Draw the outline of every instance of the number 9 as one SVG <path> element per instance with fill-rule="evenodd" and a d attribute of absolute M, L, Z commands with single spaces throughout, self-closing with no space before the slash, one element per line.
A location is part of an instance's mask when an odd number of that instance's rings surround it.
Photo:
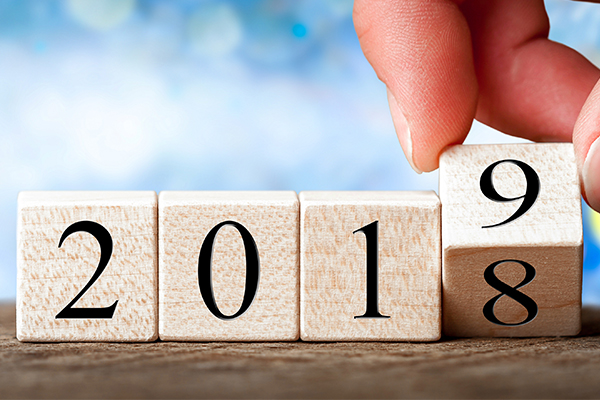
<path fill-rule="evenodd" d="M 538 174 L 527 164 L 521 161 L 512 159 L 506 159 L 494 163 L 487 167 L 483 172 L 480 179 L 480 187 L 483 194 L 489 199 L 498 202 L 512 202 L 517 200 L 523 198 L 523 202 L 513 215 L 504 221 L 494 225 L 482 226 L 482 228 L 486 228 L 497 227 L 513 221 L 525 214 L 534 204 L 538 196 L 540 189 L 540 182 Z M 492 176 L 494 168 L 498 165 L 506 162 L 514 164 L 522 170 L 525 176 L 527 183 L 526 191 L 524 195 L 511 198 L 504 197 L 498 193 L 494 187 Z"/>

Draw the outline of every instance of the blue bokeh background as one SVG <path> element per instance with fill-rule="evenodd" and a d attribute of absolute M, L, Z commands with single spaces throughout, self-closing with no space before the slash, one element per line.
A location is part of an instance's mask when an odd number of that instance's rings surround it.
<path fill-rule="evenodd" d="M 418 175 L 411 170 L 397 142 L 386 101 L 385 87 L 380 83 L 361 52 L 352 23 L 352 0 L 254 0 L 250 1 L 150 0 L 1 0 L 0 11 L 0 300 L 14 300 L 16 283 L 16 197 L 20 190 L 364 190 L 437 190 L 437 173 Z M 551 38 L 574 47 L 596 63 L 600 63 L 600 6 L 559 0 L 546 1 L 552 25 Z M 585 244 L 584 303 L 600 303 L 600 217 L 584 206 Z M 521 142 L 476 123 L 467 142 L 471 143 Z"/>

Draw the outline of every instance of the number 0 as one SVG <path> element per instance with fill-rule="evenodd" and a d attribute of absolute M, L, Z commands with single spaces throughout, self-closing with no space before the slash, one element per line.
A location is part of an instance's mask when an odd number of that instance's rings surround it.
<path fill-rule="evenodd" d="M 198 264 L 198 279 L 200 292 L 205 303 L 212 314 L 219 319 L 226 320 L 234 319 L 244 314 L 250 307 L 255 297 L 258 288 L 260 271 L 258 250 L 255 242 L 251 234 L 244 226 L 237 222 L 233 221 L 225 221 L 215 226 L 207 235 L 201 247 Z M 219 310 L 215 300 L 212 284 L 212 256 L 215 238 L 220 229 L 226 225 L 230 225 L 237 229 L 241 235 L 243 240 L 246 256 L 246 280 L 244 296 L 240 309 L 234 314 L 229 316 L 225 315 Z"/>

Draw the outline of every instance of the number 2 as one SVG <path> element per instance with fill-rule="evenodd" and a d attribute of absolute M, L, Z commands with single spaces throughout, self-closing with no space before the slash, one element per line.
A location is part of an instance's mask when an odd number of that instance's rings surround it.
<path fill-rule="evenodd" d="M 94 274 L 85 286 L 69 304 L 56 315 L 55 319 L 110 319 L 113 317 L 118 301 L 117 299 L 110 307 L 94 308 L 73 308 L 73 305 L 84 295 L 100 276 L 106 267 L 112 254 L 113 246 L 113 241 L 109 232 L 101 224 L 91 221 L 80 221 L 72 224 L 64 231 L 59 241 L 58 248 L 60 248 L 65 239 L 72 234 L 78 232 L 83 232 L 90 233 L 98 242 L 100 246 L 100 259 L 98 265 Z"/>

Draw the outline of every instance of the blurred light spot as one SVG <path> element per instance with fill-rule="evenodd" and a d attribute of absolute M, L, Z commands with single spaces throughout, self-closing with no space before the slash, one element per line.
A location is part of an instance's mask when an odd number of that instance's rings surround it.
<path fill-rule="evenodd" d="M 292 29 L 294 36 L 301 38 L 305 37 L 307 33 L 307 30 L 305 26 L 301 24 L 295 24 Z"/>
<path fill-rule="evenodd" d="M 593 10 L 595 6 L 591 4 L 587 4 L 583 3 L 584 4 L 578 4 L 574 5 L 574 8 L 572 13 L 571 14 L 572 22 L 580 23 L 584 19 L 591 14 L 589 13 L 594 11 Z"/>
<path fill-rule="evenodd" d="M 328 0 L 326 3 L 330 10 L 336 17 L 341 18 L 350 17 L 352 13 L 353 7 L 353 0 Z"/>
<path fill-rule="evenodd" d="M 228 54 L 235 50 L 241 42 L 243 34 L 240 20 L 235 10 L 228 4 L 211 4 L 202 7 L 193 13 L 188 22 L 188 30 L 189 38 L 193 51 L 204 56 L 223 56 Z"/>
<path fill-rule="evenodd" d="M 37 53 L 44 53 L 47 49 L 47 43 L 44 41 L 38 40 L 40 41 L 36 41 L 34 45 L 34 51 Z"/>
<path fill-rule="evenodd" d="M 135 8 L 135 0 L 68 0 L 66 4 L 69 14 L 78 22 L 87 27 L 100 30 L 106 30 L 114 27 L 125 21 L 133 12 Z"/>
<path fill-rule="evenodd" d="M 248 19 L 248 34 L 245 39 L 242 51 L 253 61 L 265 65 L 274 66 L 276 65 L 284 67 L 298 65 L 294 62 L 299 60 L 315 42 L 314 32 L 311 28 L 311 34 L 304 37 L 303 40 L 298 40 L 295 30 L 298 29 L 300 34 L 301 28 L 294 28 L 295 24 L 299 19 L 291 15 L 276 17 L 270 14 L 265 14 L 257 13 Z M 308 29 L 304 23 L 302 25 L 308 34 Z"/>
<path fill-rule="evenodd" d="M 589 218 L 590 224 L 592 228 L 593 235 L 597 243 L 600 245 L 600 214 L 590 209 Z"/>

